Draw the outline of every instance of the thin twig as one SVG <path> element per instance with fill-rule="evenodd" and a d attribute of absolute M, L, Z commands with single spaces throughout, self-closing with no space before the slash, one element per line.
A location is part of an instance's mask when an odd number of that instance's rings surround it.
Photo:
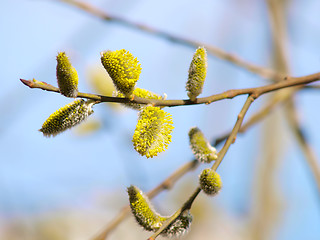
<path fill-rule="evenodd" d="M 165 31 L 160 30 L 143 24 L 133 22 L 124 18 L 123 18 L 106 13 L 88 3 L 80 1 L 70 0 L 57 0 L 63 2 L 76 7 L 84 11 L 105 21 L 111 22 L 115 22 L 128 27 L 140 30 L 147 33 L 151 34 L 169 41 L 181 44 L 189 47 L 196 48 L 200 46 L 204 46 L 207 50 L 208 53 L 216 57 L 234 64 L 249 71 L 258 75 L 263 78 L 275 80 L 279 80 L 283 78 L 284 75 L 276 72 L 270 69 L 253 64 L 246 61 L 233 54 L 228 53 L 219 48 L 202 42 L 196 41 L 171 34 Z"/>
<path fill-rule="evenodd" d="M 188 172 L 195 169 L 199 164 L 198 160 L 193 160 L 188 162 L 178 169 L 156 187 L 147 193 L 148 198 L 151 199 L 164 190 L 170 189 L 178 180 Z M 91 240 L 105 240 L 107 237 L 111 232 L 117 226 L 129 215 L 130 211 L 131 210 L 129 205 L 125 207 L 118 213 L 118 214 L 104 229 L 104 230 Z"/>
<path fill-rule="evenodd" d="M 146 240 L 155 240 L 167 227 L 171 224 L 185 211 L 190 209 L 194 201 L 198 195 L 201 191 L 201 190 L 198 186 L 197 188 L 189 198 L 183 205 L 183 206 L 174 213 L 168 220 L 164 222 L 160 228 L 150 237 Z"/>
<path fill-rule="evenodd" d="M 240 129 L 244 118 L 249 108 L 253 102 L 256 98 L 252 95 L 250 95 L 247 99 L 243 107 L 238 116 L 237 121 L 232 130 L 230 135 L 228 137 L 223 147 L 219 152 L 217 160 L 215 162 L 212 167 L 213 170 L 216 170 L 220 164 L 232 143 L 234 143 L 236 139 L 236 137 Z"/>
<path fill-rule="evenodd" d="M 234 144 L 236 137 L 236 136 L 242 124 L 244 118 L 249 108 L 255 99 L 255 96 L 251 95 L 247 97 L 247 99 L 242 108 L 239 114 L 236 122 L 232 131 L 228 138 L 223 147 L 219 152 L 217 160 L 215 162 L 212 167 L 213 170 L 217 170 L 217 169 L 221 163 L 225 156 L 225 155 L 233 142 Z M 194 201 L 198 195 L 201 191 L 202 190 L 198 187 L 183 205 L 183 206 L 174 213 L 152 236 L 148 238 L 148 240 L 152 240 L 156 239 L 157 236 L 171 224 L 185 211 L 190 209 Z"/>
<path fill-rule="evenodd" d="M 275 94 L 272 98 L 270 102 L 267 102 L 265 106 L 264 106 L 250 117 L 241 127 L 239 131 L 239 133 L 243 133 L 247 131 L 249 127 L 250 127 L 259 122 L 264 118 L 278 105 L 288 100 L 293 94 L 299 90 L 304 88 L 305 86 L 303 87 L 297 87 L 293 89 L 290 91 L 283 92 L 280 94 Z M 216 146 L 227 139 L 230 134 L 230 132 L 229 132 L 217 138 L 216 138 L 212 145 Z"/>
<path fill-rule="evenodd" d="M 176 100 L 161 100 L 147 99 L 136 97 L 133 99 L 115 97 L 111 97 L 93 94 L 83 93 L 79 92 L 77 97 L 87 98 L 101 102 L 109 102 L 128 103 L 151 104 L 154 106 L 163 106 L 172 107 L 185 105 L 208 104 L 221 100 L 226 99 L 231 99 L 237 96 L 242 95 L 253 94 L 255 98 L 266 93 L 285 88 L 290 87 L 303 85 L 320 80 L 320 72 L 302 77 L 287 77 L 285 81 L 283 81 L 263 86 L 254 88 L 250 88 L 238 89 L 229 90 L 219 94 L 215 94 L 208 97 L 200 98 L 196 99 L 196 101 L 192 101 L 188 99 Z M 20 79 L 24 84 L 31 88 L 38 88 L 43 90 L 56 92 L 59 93 L 59 89 L 49 84 L 40 81 L 34 80 L 28 80 Z"/>

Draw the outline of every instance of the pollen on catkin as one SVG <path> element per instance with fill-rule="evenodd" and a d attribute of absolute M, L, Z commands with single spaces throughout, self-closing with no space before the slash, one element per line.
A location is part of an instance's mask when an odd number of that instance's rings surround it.
<path fill-rule="evenodd" d="M 129 51 L 123 50 L 109 51 L 105 51 L 101 53 L 101 60 L 102 64 L 106 70 L 113 81 L 115 86 L 118 91 L 122 93 L 126 97 L 130 97 L 135 87 L 135 85 L 139 78 L 141 71 L 141 67 L 139 63 L 138 65 L 138 61 Z"/>
<path fill-rule="evenodd" d="M 212 161 L 217 159 L 217 152 L 216 150 L 209 142 L 205 137 L 199 128 L 195 127 L 194 127 L 189 130 L 189 138 L 190 146 L 195 157 L 198 161 L 205 163 L 209 163 Z"/>
<path fill-rule="evenodd" d="M 132 213 L 139 224 L 141 226 L 146 230 L 149 231 L 155 231 L 161 227 L 162 223 L 165 219 L 156 212 L 153 208 L 149 200 L 139 188 L 135 186 L 131 185 L 127 190 L 129 197 L 129 201 Z"/>
<path fill-rule="evenodd" d="M 141 155 L 148 157 L 146 158 L 157 156 L 157 154 L 165 150 L 171 141 L 171 133 L 173 129 L 173 123 L 171 115 L 158 107 L 148 106 L 140 110 L 138 122 L 132 139 L 135 150 Z"/>
<path fill-rule="evenodd" d="M 203 85 L 206 77 L 207 67 L 207 56 L 206 49 L 203 47 L 199 47 L 194 54 L 189 68 L 188 81 L 187 79 L 186 87 L 187 93 L 191 101 L 195 101 L 198 95 L 202 94 Z"/>
<path fill-rule="evenodd" d="M 210 195 L 214 195 L 218 193 L 221 190 L 222 186 L 222 181 L 219 174 L 217 173 L 213 170 L 209 168 L 203 170 L 199 177 L 199 181 L 200 187 L 206 194 Z"/>
<path fill-rule="evenodd" d="M 161 100 L 165 98 L 162 96 L 152 92 L 145 89 L 139 88 L 135 88 L 133 92 L 133 95 L 141 98 L 152 99 L 156 99 Z M 146 106 L 144 104 L 130 103 L 125 103 L 124 105 L 130 108 L 137 110 L 141 110 L 141 109 Z M 124 97 L 124 95 L 120 92 L 116 91 L 114 95 L 116 97 Z"/>
<path fill-rule="evenodd" d="M 43 123 L 42 127 L 39 131 L 43 133 L 43 135 L 47 137 L 54 136 L 68 129 L 69 129 L 85 120 L 87 117 L 93 113 L 92 106 L 95 103 L 91 100 L 86 100 L 80 99 L 68 104 L 65 106 L 59 109 L 49 116 L 49 118 Z"/>
<path fill-rule="evenodd" d="M 59 88 L 61 94 L 67 97 L 71 97 L 75 98 L 77 96 L 78 90 L 78 76 L 77 72 L 73 66 L 71 64 L 65 52 L 59 52 L 56 58 L 57 60 L 56 72 L 57 80 Z"/>

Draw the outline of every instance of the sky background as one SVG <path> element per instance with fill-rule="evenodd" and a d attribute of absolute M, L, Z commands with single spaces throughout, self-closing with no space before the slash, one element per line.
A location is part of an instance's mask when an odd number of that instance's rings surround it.
<path fill-rule="evenodd" d="M 115 23 L 105 22 L 66 4 L 57 1 L 1 0 L 0 15 L 1 84 L 0 95 L 0 226 L 12 219 L 70 207 L 94 208 L 97 201 L 109 194 L 119 194 L 126 204 L 125 188 L 133 183 L 145 191 L 150 190 L 180 166 L 193 158 L 189 148 L 187 131 L 194 126 L 198 126 L 210 140 L 218 137 L 231 129 L 246 97 L 239 97 L 204 106 L 166 108 L 173 116 L 174 123 L 173 140 L 167 151 L 152 160 L 141 157 L 134 151 L 131 141 L 138 114 L 132 110 L 111 108 L 103 104 L 94 105 L 94 113 L 88 120 L 100 122 L 100 129 L 86 134 L 79 134 L 72 130 L 61 134 L 54 138 L 45 138 L 38 130 L 49 115 L 72 100 L 58 94 L 29 88 L 20 83 L 19 78 L 40 80 L 56 86 L 56 56 L 59 51 L 66 51 L 79 75 L 79 91 L 84 92 L 95 92 L 88 79 L 90 69 L 103 70 L 100 60 L 100 52 L 104 50 L 128 49 L 138 59 L 142 67 L 142 72 L 137 86 L 161 94 L 166 93 L 169 99 L 186 99 L 185 85 L 189 66 L 195 49 L 171 42 L 138 30 Z M 286 126 L 285 120 L 275 117 L 253 127 L 247 132 L 238 137 L 236 144 L 232 145 L 219 170 L 224 184 L 223 191 L 210 202 L 219 206 L 229 214 L 240 218 L 251 210 L 254 201 L 252 197 L 258 163 L 263 158 L 261 154 L 267 147 L 263 139 L 268 125 L 269 138 L 282 146 L 277 155 L 281 162 L 275 179 L 283 204 L 283 215 L 280 222 L 281 228 L 277 230 L 274 239 L 320 239 L 320 205 L 313 179 L 296 142 Z M 270 26 L 266 3 L 262 0 L 220 1 L 197 0 L 129 1 L 95 0 L 89 2 L 103 11 L 180 36 L 217 46 L 255 64 L 271 67 L 272 47 Z M 290 70 L 293 76 L 301 76 L 318 72 L 320 68 L 320 23 L 318 17 L 320 2 L 315 0 L 291 0 L 288 9 L 288 39 L 287 46 Z M 230 89 L 261 86 L 268 82 L 241 68 L 209 55 L 207 77 L 202 96 L 206 96 Z M 319 113 L 317 109 L 320 96 L 318 90 L 297 93 L 295 100 L 299 109 L 299 116 L 307 136 L 317 155 L 320 155 Z M 249 116 L 260 108 L 269 97 L 263 96 L 255 102 L 248 112 Z M 192 179 L 197 182 L 198 168 L 192 175 Z M 281 128 L 272 127 L 274 119 Z M 186 193 L 185 200 L 193 189 Z"/>

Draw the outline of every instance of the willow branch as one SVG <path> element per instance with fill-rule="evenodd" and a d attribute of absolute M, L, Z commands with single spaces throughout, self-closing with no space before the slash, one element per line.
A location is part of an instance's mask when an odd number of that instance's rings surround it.
<path fill-rule="evenodd" d="M 146 194 L 150 200 L 164 190 L 170 189 L 178 180 L 188 172 L 195 169 L 199 164 L 200 163 L 196 160 L 192 160 L 183 165 L 157 186 Z M 131 210 L 129 205 L 125 207 L 119 212 L 119 213 L 104 229 L 104 230 L 91 240 L 105 240 L 107 237 L 111 232 L 117 226 L 129 215 L 130 211 Z"/>
<path fill-rule="evenodd" d="M 292 97 L 292 95 L 296 92 L 301 89 L 304 89 L 305 86 L 301 87 L 297 87 L 293 89 L 290 91 L 282 92 L 281 94 L 277 94 L 273 96 L 273 97 L 270 101 L 266 103 L 266 105 L 252 115 L 241 127 L 239 131 L 239 133 L 243 133 L 247 131 L 248 129 L 249 128 L 259 122 L 271 112 L 274 108 L 280 104 L 285 102 Z M 217 138 L 216 138 L 212 145 L 216 146 L 227 139 L 230 134 L 230 132 L 229 132 Z"/>
<path fill-rule="evenodd" d="M 171 107 L 187 105 L 206 104 L 210 104 L 210 103 L 225 99 L 231 99 L 237 96 L 242 95 L 252 95 L 256 98 L 261 95 L 270 92 L 285 88 L 308 84 L 320 80 L 320 73 L 313 74 L 301 77 L 286 77 L 284 81 L 279 82 L 259 87 L 253 88 L 235 89 L 226 91 L 222 93 L 213 95 L 206 97 L 196 99 L 196 101 L 192 101 L 188 99 L 176 100 L 161 100 L 147 99 L 136 97 L 133 99 L 115 97 L 111 97 L 93 94 L 83 93 L 79 92 L 77 97 L 85 98 L 95 100 L 99 102 L 109 102 L 128 103 L 151 104 L 154 106 L 164 106 Z M 59 89 L 47 83 L 35 80 L 28 80 L 20 79 L 24 84 L 31 88 L 38 88 L 43 90 L 55 92 L 59 93 Z"/>
<path fill-rule="evenodd" d="M 238 115 L 237 120 L 229 136 L 222 149 L 219 151 L 217 160 L 215 162 L 212 167 L 213 170 L 217 170 L 217 169 L 221 163 L 225 156 L 232 143 L 234 143 L 238 132 L 239 131 L 242 124 L 244 118 L 249 108 L 253 102 L 256 98 L 255 96 L 251 95 L 247 97 L 247 99 Z M 194 201 L 198 195 L 201 191 L 202 190 L 198 187 L 180 209 L 178 209 L 160 228 L 147 240 L 152 240 L 157 239 L 155 238 L 172 223 L 185 211 L 190 209 L 191 208 Z"/>
<path fill-rule="evenodd" d="M 237 135 L 240 129 L 244 118 L 249 108 L 255 99 L 256 98 L 252 95 L 250 95 L 247 99 L 243 107 L 238 116 L 236 123 L 233 128 L 225 143 L 223 147 L 219 152 L 217 160 L 215 162 L 212 167 L 213 170 L 217 170 L 217 169 L 221 163 L 224 158 L 224 157 L 231 145 L 231 144 L 235 142 L 236 138 Z"/>
<path fill-rule="evenodd" d="M 144 24 L 136 23 L 121 17 L 111 15 L 86 2 L 71 0 L 57 0 L 63 2 L 82 10 L 89 14 L 90 14 L 103 20 L 103 21 L 114 22 L 122 25 L 128 27 L 142 31 L 147 33 L 164 39 L 169 41 L 190 47 L 195 48 L 202 46 L 206 48 L 208 53 L 216 57 L 234 64 L 260 76 L 263 78 L 269 79 L 278 80 L 283 78 L 283 74 L 278 73 L 270 69 L 253 64 L 246 61 L 233 54 L 228 53 L 217 47 L 198 41 L 196 41 L 171 34 L 165 31 L 160 30 Z"/>

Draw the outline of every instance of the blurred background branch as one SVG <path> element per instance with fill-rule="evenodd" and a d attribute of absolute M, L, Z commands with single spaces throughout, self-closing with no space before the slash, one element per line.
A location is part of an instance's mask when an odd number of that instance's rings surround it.
<path fill-rule="evenodd" d="M 282 79 L 285 75 L 276 72 L 270 69 L 263 67 L 258 66 L 248 62 L 233 54 L 228 53 L 224 51 L 220 48 L 201 42 L 181 37 L 182 36 L 176 36 L 165 31 L 159 30 L 147 25 L 135 23 L 127 19 L 116 16 L 113 16 L 101 10 L 86 2 L 71 0 L 57 0 L 71 5 L 76 7 L 105 21 L 109 21 L 118 23 L 125 26 L 140 30 L 164 39 L 190 47 L 197 48 L 200 46 L 204 46 L 207 50 L 209 54 L 218 58 L 229 62 L 235 65 L 245 69 L 250 72 L 254 73 L 263 78 L 274 80 L 278 81 Z"/>
<path fill-rule="evenodd" d="M 275 59 L 275 64 L 280 71 L 285 72 L 289 74 L 289 70 L 287 53 L 287 44 L 288 40 L 287 33 L 287 9 L 290 2 L 289 0 L 284 0 L 280 1 L 274 0 L 267 0 L 268 8 L 270 15 L 270 19 L 273 31 Z M 299 115 L 297 107 L 294 101 L 294 97 L 295 89 L 285 90 L 286 92 L 277 94 L 291 94 L 291 99 L 290 97 L 285 107 L 285 116 L 287 120 L 291 130 L 305 157 L 305 160 L 310 169 L 317 187 L 317 194 L 320 198 L 320 168 L 317 163 L 318 161 L 311 146 L 308 142 L 307 137 L 303 133 L 302 128 L 298 120 L 298 115 Z"/>

